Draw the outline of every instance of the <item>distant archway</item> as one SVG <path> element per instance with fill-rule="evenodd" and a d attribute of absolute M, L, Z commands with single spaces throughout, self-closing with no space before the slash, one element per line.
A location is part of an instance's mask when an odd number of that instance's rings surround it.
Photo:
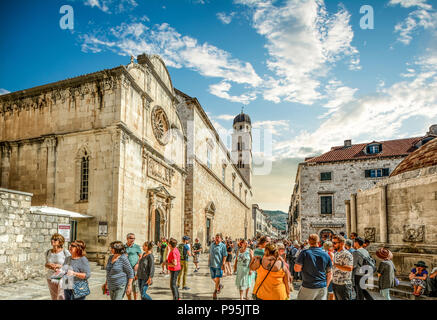
<path fill-rule="evenodd" d="M 319 234 L 320 234 L 320 240 L 321 238 L 321 241 L 326 234 L 326 239 L 328 240 L 330 239 L 330 235 L 335 233 L 332 230 L 328 229 L 324 229 L 322 230 L 321 230 Z"/>

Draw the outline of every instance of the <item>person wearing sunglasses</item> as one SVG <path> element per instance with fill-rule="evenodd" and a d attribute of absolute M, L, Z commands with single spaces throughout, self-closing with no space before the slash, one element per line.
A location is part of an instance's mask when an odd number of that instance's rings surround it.
<path fill-rule="evenodd" d="M 352 292 L 353 288 L 352 283 L 353 257 L 349 251 L 345 249 L 345 239 L 342 235 L 337 235 L 333 237 L 332 243 L 335 250 L 333 264 L 333 276 L 332 281 L 334 294 L 336 300 L 352 300 Z"/>
<path fill-rule="evenodd" d="M 141 247 L 137 244 L 135 244 L 135 234 L 131 233 L 127 233 L 127 241 L 125 246 L 129 261 L 133 270 L 134 270 L 135 276 L 132 284 L 132 288 L 133 296 L 134 300 L 137 300 L 138 284 L 137 278 L 138 263 L 142 253 Z M 132 300 L 132 297 L 131 293 L 126 293 L 128 300 Z"/>

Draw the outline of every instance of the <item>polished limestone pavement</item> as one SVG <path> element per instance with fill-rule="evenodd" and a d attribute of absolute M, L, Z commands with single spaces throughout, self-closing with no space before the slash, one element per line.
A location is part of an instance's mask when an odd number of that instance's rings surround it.
<path fill-rule="evenodd" d="M 208 254 L 203 254 L 200 258 L 200 270 L 195 273 L 192 258 L 190 258 L 189 267 L 187 277 L 187 285 L 191 290 L 179 290 L 181 300 L 212 300 L 212 296 L 214 288 L 214 284 L 210 276 L 208 265 Z M 39 278 L 20 281 L 6 285 L 0 286 L 0 300 L 50 300 L 49 292 L 45 278 Z M 153 285 L 149 288 L 148 293 L 154 300 L 171 300 L 172 296 L 169 283 L 170 279 L 169 275 L 160 274 L 161 267 L 156 265 L 154 280 Z M 106 271 L 94 263 L 91 263 L 91 275 L 89 282 L 91 294 L 87 298 L 87 300 L 109 300 L 109 296 L 102 294 L 102 285 L 105 283 Z M 235 285 L 235 275 L 222 278 L 222 283 L 224 287 L 218 296 L 218 300 L 239 300 L 239 293 Z M 296 299 L 300 282 L 296 282 L 295 289 L 291 294 L 291 301 Z M 375 300 L 381 300 L 382 298 L 378 293 L 370 292 Z M 252 289 L 249 289 L 249 298 L 251 297 Z M 395 298 L 393 300 L 400 300 Z"/>
<path fill-rule="evenodd" d="M 214 284 L 210 276 L 208 265 L 208 254 L 202 254 L 200 258 L 200 270 L 195 273 L 191 256 L 189 266 L 187 277 L 187 285 L 191 290 L 179 290 L 181 300 L 212 300 L 212 296 L 214 288 Z M 49 291 L 47 287 L 46 279 L 41 278 L 20 281 L 6 285 L 0 286 L 0 300 L 50 300 Z M 170 279 L 169 275 L 160 274 L 161 267 L 156 265 L 154 280 L 153 285 L 149 288 L 148 293 L 154 300 L 171 300 L 172 296 L 169 283 Z M 109 300 L 109 296 L 103 295 L 101 287 L 105 282 L 106 272 L 99 266 L 91 262 L 91 275 L 89 282 L 91 294 L 87 298 L 87 300 Z M 218 300 L 235 300 L 239 299 L 239 293 L 235 285 L 235 275 L 222 278 L 222 283 L 224 287 L 218 296 Z M 297 291 L 292 292 L 292 299 L 296 299 Z M 249 298 L 250 298 L 252 290 L 249 290 Z"/>

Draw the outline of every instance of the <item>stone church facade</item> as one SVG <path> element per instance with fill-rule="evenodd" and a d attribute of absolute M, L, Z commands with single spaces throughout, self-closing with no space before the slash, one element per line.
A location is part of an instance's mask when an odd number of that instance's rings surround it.
<path fill-rule="evenodd" d="M 192 238 L 198 238 L 203 243 L 208 243 L 215 234 L 219 232 L 234 239 L 251 237 L 253 233 L 253 223 L 251 217 L 252 192 L 250 183 L 251 171 L 251 161 L 246 162 L 246 172 L 242 171 L 240 167 L 243 163 L 238 161 L 238 146 L 234 143 L 231 150 L 237 152 L 237 156 L 233 157 L 226 147 L 197 99 L 191 97 L 180 91 L 177 91 L 178 109 L 187 137 L 187 172 L 185 196 L 185 215 L 184 232 Z M 246 133 L 236 130 L 234 125 L 232 141 L 245 137 Z M 250 122 L 244 121 L 244 126 L 251 127 Z"/>
<path fill-rule="evenodd" d="M 171 236 L 180 240 L 184 233 L 190 230 L 186 223 L 190 218 L 185 209 L 189 174 L 186 161 L 187 143 L 186 127 L 177 109 L 178 99 L 166 66 L 158 56 L 144 54 L 137 57 L 137 64 L 132 57 L 130 64 L 0 96 L 0 187 L 33 193 L 32 206 L 46 205 L 86 214 L 95 217 L 80 222 L 75 226 L 76 238 L 87 242 L 87 251 L 90 258 L 99 258 L 107 252 L 109 243 L 115 240 L 124 241 L 127 233 L 132 232 L 137 235 L 137 243 Z M 229 193 L 220 199 L 207 196 L 218 184 L 211 174 L 194 178 L 202 180 L 192 189 L 193 199 L 199 201 L 205 197 L 216 206 L 215 216 L 212 220 L 212 230 L 219 231 L 221 221 L 228 220 L 223 215 L 244 216 L 244 211 L 224 213 L 217 211 L 218 202 L 228 197 L 235 201 L 235 196 Z M 229 234 L 244 236 L 243 222 L 237 231 L 232 224 Z M 215 211 L 211 205 L 208 212 Z M 207 206 L 202 204 L 204 212 Z"/>

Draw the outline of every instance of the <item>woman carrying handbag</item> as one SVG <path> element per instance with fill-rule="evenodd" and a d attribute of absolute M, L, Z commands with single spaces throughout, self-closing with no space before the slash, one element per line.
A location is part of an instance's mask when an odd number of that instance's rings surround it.
<path fill-rule="evenodd" d="M 257 271 L 258 276 L 253 291 L 253 298 L 257 300 L 288 300 L 290 295 L 289 278 L 288 270 L 286 270 L 283 260 L 279 256 L 277 247 L 273 244 L 269 243 L 265 248 L 265 253 L 263 257 L 255 257 L 249 266 L 252 271 Z"/>

